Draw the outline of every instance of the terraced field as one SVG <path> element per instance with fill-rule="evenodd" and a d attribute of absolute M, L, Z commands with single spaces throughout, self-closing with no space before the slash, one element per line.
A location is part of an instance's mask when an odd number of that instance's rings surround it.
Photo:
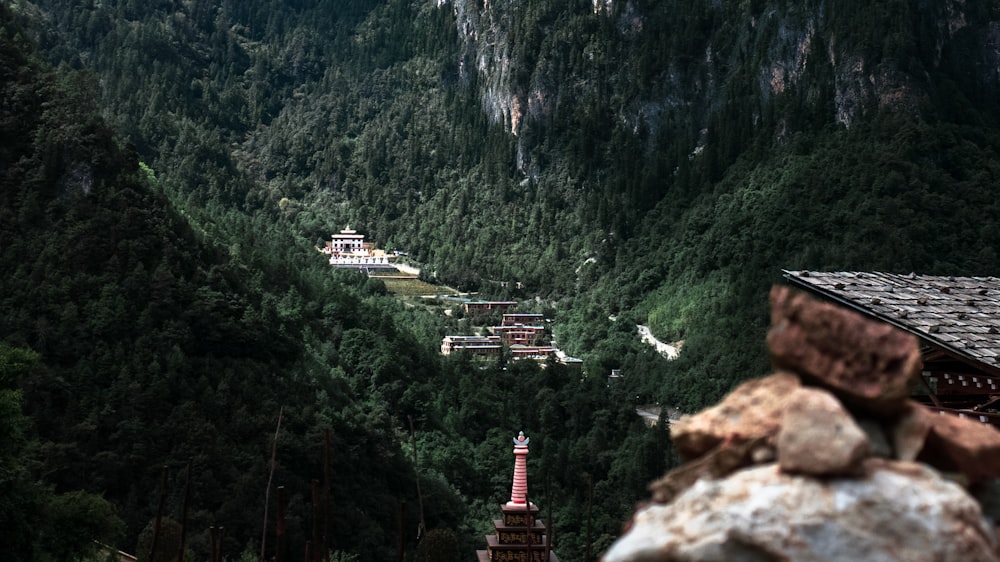
<path fill-rule="evenodd" d="M 455 290 L 444 286 L 431 284 L 416 278 L 405 278 L 393 277 L 391 278 L 380 278 L 383 282 L 390 293 L 400 297 L 411 297 L 428 296 L 446 294 L 450 295 L 457 294 Z"/>

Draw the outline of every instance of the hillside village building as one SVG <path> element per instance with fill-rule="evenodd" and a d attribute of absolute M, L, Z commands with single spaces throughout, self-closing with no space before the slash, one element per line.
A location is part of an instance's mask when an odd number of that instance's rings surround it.
<path fill-rule="evenodd" d="M 498 357 L 505 347 L 508 351 L 512 360 L 528 359 L 543 362 L 551 358 L 562 364 L 576 366 L 582 365 L 582 360 L 568 356 L 562 351 L 553 345 L 545 343 L 546 330 L 543 324 L 545 320 L 543 314 L 533 313 L 503 313 L 501 325 L 486 327 L 491 335 L 486 336 L 464 335 L 447 335 L 442 339 L 441 352 L 444 356 L 461 350 L 478 357 Z M 534 324 L 523 324 L 523 320 Z"/>
<path fill-rule="evenodd" d="M 530 359 L 538 361 L 545 361 L 551 357 L 557 358 L 556 352 L 560 350 L 553 346 L 531 346 L 515 344 L 509 347 L 511 358 L 515 360 L 524 359 Z"/>
<path fill-rule="evenodd" d="M 476 315 L 479 314 L 488 314 L 499 311 L 502 312 L 517 307 L 517 301 L 468 301 L 464 303 L 464 307 L 466 314 Z"/>
<path fill-rule="evenodd" d="M 442 355 L 449 355 L 454 352 L 465 351 L 477 356 L 491 357 L 500 355 L 503 347 L 499 336 L 448 335 L 442 339 L 441 350 Z"/>
<path fill-rule="evenodd" d="M 538 326 L 526 326 L 519 325 L 515 326 L 494 326 L 487 328 L 490 332 L 498 337 L 504 344 L 509 346 L 517 344 L 522 345 L 537 345 L 545 334 L 544 327 Z"/>
<path fill-rule="evenodd" d="M 783 275 L 791 284 L 823 298 L 848 307 L 866 316 L 895 326 L 917 337 L 923 359 L 923 370 L 919 388 L 913 390 L 934 411 L 966 417 L 1000 427 L 1000 277 L 966 277 L 886 274 L 874 272 L 818 272 L 785 270 Z"/>
<path fill-rule="evenodd" d="M 544 315 L 540 313 L 505 313 L 502 317 L 502 326 L 529 325 L 539 325 L 544 323 L 545 321 Z"/>
<path fill-rule="evenodd" d="M 499 336 L 501 342 L 508 346 L 520 345 L 525 346 L 537 346 L 542 340 L 545 334 L 544 319 L 543 314 L 533 313 L 503 313 L 501 325 L 489 327 L 488 330 L 493 334 Z"/>

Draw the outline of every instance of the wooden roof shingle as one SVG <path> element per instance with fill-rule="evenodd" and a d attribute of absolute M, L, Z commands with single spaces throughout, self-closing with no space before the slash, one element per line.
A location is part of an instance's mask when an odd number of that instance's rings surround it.
<path fill-rule="evenodd" d="M 1000 277 L 927 276 L 912 273 L 905 275 L 875 272 L 820 272 L 783 270 L 784 277 L 792 284 L 818 294 L 914 334 L 924 342 L 995 375 L 1000 375 Z"/>

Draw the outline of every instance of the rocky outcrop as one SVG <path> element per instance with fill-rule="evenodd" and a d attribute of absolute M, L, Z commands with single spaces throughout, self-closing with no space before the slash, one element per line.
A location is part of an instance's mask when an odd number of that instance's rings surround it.
<path fill-rule="evenodd" d="M 772 325 L 767 340 L 778 373 L 742 384 L 715 406 L 685 418 L 671 427 L 671 437 L 687 462 L 650 485 L 653 503 L 637 510 L 627 532 L 604 554 L 603 562 L 641 562 L 715 560 L 998 561 L 996 524 L 983 516 L 983 507 L 996 499 L 1000 474 L 1000 431 L 964 418 L 934 414 L 907 397 L 907 387 L 922 367 L 916 340 L 892 327 L 869 321 L 855 313 L 779 287 L 772 290 Z M 964 486 L 977 491 L 982 504 Z"/>
<path fill-rule="evenodd" d="M 963 0 L 930 3 L 875 23 L 866 20 L 883 18 L 874 8 L 856 13 L 832 13 L 823 2 L 725 4 L 713 2 L 679 10 L 637 1 L 592 0 L 588 10 L 577 4 L 499 2 L 486 0 L 434 0 L 439 9 L 451 4 L 459 43 L 458 76 L 465 84 L 476 84 L 482 110 L 489 120 L 525 144 L 516 157 L 519 171 L 533 180 L 546 172 L 544 163 L 532 161 L 532 151 L 545 130 L 537 127 L 553 116 L 563 119 L 574 112 L 583 117 L 599 108 L 626 130 L 637 136 L 668 133 L 683 138 L 692 159 L 705 152 L 706 144 L 691 132 L 712 129 L 714 117 L 738 100 L 755 128 L 773 116 L 775 141 L 788 142 L 805 122 L 788 113 L 786 100 L 797 99 L 797 111 L 824 112 L 828 121 L 848 128 L 880 112 L 918 116 L 936 92 L 934 72 L 956 66 L 955 52 L 969 53 L 960 70 L 987 99 L 1000 83 L 1000 25 L 983 11 L 970 9 Z M 678 47 L 658 51 L 655 72 L 632 48 L 660 43 L 651 38 L 668 28 Z M 609 64 L 606 59 L 613 53 L 628 54 Z M 709 138 L 720 138 L 721 132 L 712 130 Z M 717 23 L 705 30 L 708 20 Z"/>

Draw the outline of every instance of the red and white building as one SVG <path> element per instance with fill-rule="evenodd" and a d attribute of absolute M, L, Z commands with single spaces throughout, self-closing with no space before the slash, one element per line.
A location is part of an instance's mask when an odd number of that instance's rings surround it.
<path fill-rule="evenodd" d="M 509 325 L 493 326 L 488 329 L 492 334 L 498 336 L 503 344 L 510 346 L 516 345 L 529 346 L 535 346 L 543 341 L 545 334 L 545 330 L 544 326 L 534 326 L 518 324 L 514 325 Z"/>
<path fill-rule="evenodd" d="M 583 362 L 579 359 L 568 356 L 554 345 L 554 341 L 547 339 L 544 315 L 537 313 L 507 313 L 503 315 L 501 325 L 487 327 L 491 335 L 485 336 L 449 335 L 442 338 L 441 353 L 446 356 L 458 351 L 465 351 L 476 356 L 485 357 L 500 356 L 506 348 L 512 361 L 525 359 L 545 362 L 551 358 L 565 365 L 578 366 Z"/>
<path fill-rule="evenodd" d="M 464 304 L 466 314 L 488 314 L 499 311 L 504 311 L 516 307 L 518 303 L 515 301 L 469 301 Z"/>
<path fill-rule="evenodd" d="M 501 325 L 505 326 L 528 325 L 539 325 L 544 323 L 545 319 L 543 314 L 539 313 L 504 313 L 502 317 Z"/>
<path fill-rule="evenodd" d="M 487 357 L 500 355 L 503 347 L 499 336 L 477 336 L 455 335 L 449 335 L 442 338 L 441 351 L 442 355 L 449 355 L 454 352 L 466 351 L 474 355 Z"/>
<path fill-rule="evenodd" d="M 374 243 L 365 241 L 365 236 L 347 227 L 338 234 L 333 234 L 330 241 L 326 242 L 324 247 L 321 251 L 328 256 L 330 265 L 343 268 L 380 268 L 389 269 L 394 267 L 390 260 L 396 256 L 388 254 L 383 249 L 376 249 Z"/>

